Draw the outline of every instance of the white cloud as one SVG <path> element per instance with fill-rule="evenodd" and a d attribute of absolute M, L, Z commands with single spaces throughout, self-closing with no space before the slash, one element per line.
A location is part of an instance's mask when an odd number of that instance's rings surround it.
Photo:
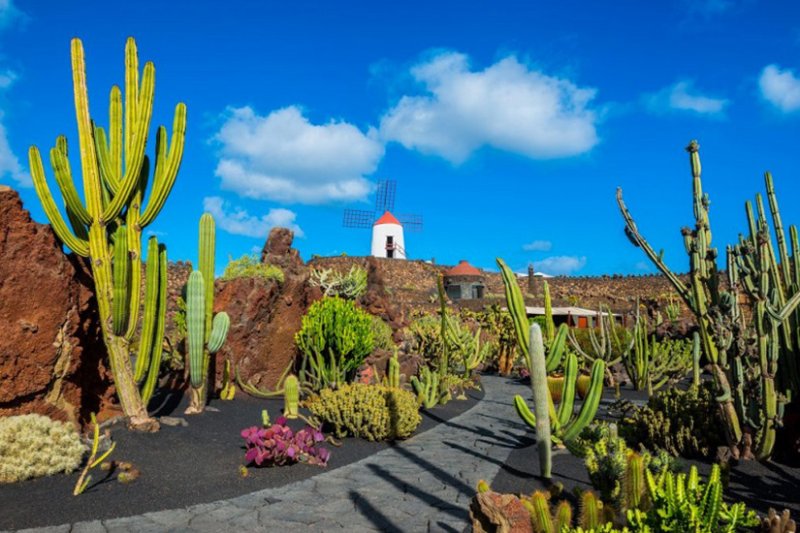
<path fill-rule="evenodd" d="M 704 115 L 721 115 L 730 103 L 729 99 L 708 96 L 701 94 L 695 89 L 692 80 L 682 80 L 657 92 L 645 96 L 645 102 L 650 109 L 655 112 L 674 111 L 686 111 Z"/>
<path fill-rule="evenodd" d="M 448 51 L 412 68 L 412 76 L 425 87 L 427 94 L 418 96 L 405 96 L 381 118 L 380 133 L 385 140 L 398 142 L 407 148 L 440 156 L 454 163 L 464 162 L 476 149 L 487 146 L 537 159 L 573 156 L 589 150 L 599 142 L 596 130 L 597 114 L 589 106 L 596 93 L 595 89 L 578 87 L 570 80 L 547 75 L 522 64 L 513 56 L 507 57 L 481 71 L 471 71 L 468 56 Z"/>
<path fill-rule="evenodd" d="M 650 262 L 646 261 L 638 261 L 634 266 L 635 269 L 639 271 L 650 272 L 652 269 L 652 265 Z"/>
<path fill-rule="evenodd" d="M 545 240 L 536 240 L 529 243 L 523 245 L 523 250 L 528 251 L 547 251 L 551 250 L 552 246 L 552 242 Z"/>
<path fill-rule="evenodd" d="M 575 273 L 584 267 L 587 261 L 585 256 L 552 256 L 534 263 L 537 272 L 542 272 L 546 274 L 559 275 L 567 275 Z"/>
<path fill-rule="evenodd" d="M 767 66 L 763 69 L 759 79 L 759 86 L 761 94 L 764 99 L 784 113 L 796 111 L 800 109 L 800 80 L 792 69 L 782 69 L 776 65 L 772 64 Z"/>
<path fill-rule="evenodd" d="M 321 125 L 311 124 L 298 107 L 290 106 L 261 117 L 250 107 L 228 109 L 227 119 L 214 138 L 221 146 L 221 157 L 215 172 L 222 179 L 222 187 L 249 198 L 315 204 L 338 200 L 345 201 L 365 199 L 373 186 L 365 177 L 375 171 L 384 153 L 383 145 L 375 138 L 374 130 L 364 133 L 352 124 L 334 121 Z"/>
<path fill-rule="evenodd" d="M 9 177 L 20 187 L 32 187 L 32 180 L 30 175 L 21 165 L 18 158 L 13 152 L 10 146 L 6 129 L 2 121 L 3 115 L 0 111 L 0 179 L 6 179 Z"/>
<path fill-rule="evenodd" d="M 245 210 L 239 207 L 234 207 L 230 205 L 219 196 L 204 198 L 204 209 L 212 215 L 220 228 L 229 233 L 251 237 L 265 238 L 273 227 L 285 227 L 294 231 L 295 236 L 300 237 L 304 236 L 302 229 L 295 223 L 296 215 L 293 211 L 282 208 L 272 208 L 266 215 L 258 216 L 251 215 Z"/>

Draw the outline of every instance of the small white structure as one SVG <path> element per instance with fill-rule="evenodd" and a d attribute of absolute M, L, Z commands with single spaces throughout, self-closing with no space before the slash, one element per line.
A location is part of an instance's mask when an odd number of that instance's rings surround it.
<path fill-rule="evenodd" d="M 374 222 L 372 232 L 371 255 L 375 257 L 401 259 L 406 259 L 406 254 L 405 250 L 403 228 L 400 222 L 389 211 L 385 211 L 383 215 Z"/>

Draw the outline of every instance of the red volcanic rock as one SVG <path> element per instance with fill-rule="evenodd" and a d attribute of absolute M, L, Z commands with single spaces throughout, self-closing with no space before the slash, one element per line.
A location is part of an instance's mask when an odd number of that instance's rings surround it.
<path fill-rule="evenodd" d="M 261 254 L 261 262 L 276 265 L 289 270 L 293 271 L 303 266 L 303 262 L 299 255 L 298 251 L 292 247 L 294 232 L 288 228 L 276 227 L 271 229 L 268 237 Z"/>
<path fill-rule="evenodd" d="M 308 285 L 308 270 L 304 266 L 296 250 L 291 247 L 292 231 L 284 228 L 273 228 L 262 253 L 262 260 L 283 267 L 285 279 L 283 283 L 252 278 L 241 278 L 217 282 L 217 291 L 215 297 L 215 311 L 226 311 L 231 319 L 229 334 L 223 347 L 216 355 L 216 377 L 220 384 L 225 360 L 229 359 L 244 381 L 248 381 L 261 388 L 274 388 L 282 372 L 298 356 L 293 336 L 300 329 L 302 318 L 313 301 L 322 298 L 319 288 Z"/>
<path fill-rule="evenodd" d="M 101 340 L 90 272 L 83 259 L 63 253 L 61 246 L 50 226 L 33 222 L 16 192 L 0 185 L 0 327 L 0 415 L 38 413 L 62 420 L 87 421 L 90 412 L 102 411 L 113 397 L 109 374 L 103 362 L 105 348 Z"/>
<path fill-rule="evenodd" d="M 529 513 L 518 498 L 511 494 L 502 494 L 490 491 L 489 492 L 479 493 L 474 496 L 469 507 L 470 517 L 472 524 L 472 531 L 476 533 L 534 533 Z"/>

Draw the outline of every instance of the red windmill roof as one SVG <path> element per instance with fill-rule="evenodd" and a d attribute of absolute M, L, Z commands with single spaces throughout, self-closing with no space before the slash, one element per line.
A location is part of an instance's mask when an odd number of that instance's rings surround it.
<path fill-rule="evenodd" d="M 393 224 L 398 225 L 402 225 L 387 209 L 379 219 L 375 221 L 373 225 Z"/>
<path fill-rule="evenodd" d="M 483 276 L 482 272 L 468 263 L 466 260 L 461 260 L 458 265 L 446 271 L 445 274 L 447 276 Z"/>

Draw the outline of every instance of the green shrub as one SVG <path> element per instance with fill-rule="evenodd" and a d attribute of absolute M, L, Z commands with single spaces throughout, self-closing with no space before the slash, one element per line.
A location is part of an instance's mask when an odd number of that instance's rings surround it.
<path fill-rule="evenodd" d="M 301 328 L 295 336 L 295 342 L 303 357 L 301 365 L 300 379 L 314 390 L 319 390 L 324 387 L 337 387 L 352 379 L 366 357 L 372 352 L 374 345 L 373 322 L 370 314 L 359 308 L 351 301 L 329 296 L 312 304 L 303 318 Z"/>
<path fill-rule="evenodd" d="M 80 464 L 85 451 L 78 432 L 68 423 L 56 421 L 41 415 L 30 414 L 0 418 L 0 483 L 10 483 L 60 473 L 68 473 L 76 469 Z"/>
<path fill-rule="evenodd" d="M 284 280 L 284 273 L 280 268 L 274 265 L 263 263 L 254 255 L 247 254 L 235 260 L 231 258 L 223 273 L 221 279 L 225 281 L 240 278 L 259 278 L 267 280 L 274 280 L 282 283 Z"/>
<path fill-rule="evenodd" d="M 665 450 L 672 455 L 690 458 L 708 456 L 716 451 L 717 447 L 723 445 L 724 429 L 717 415 L 717 408 L 712 385 L 705 382 L 699 389 L 692 388 L 686 391 L 675 388 L 668 388 L 650 397 L 647 405 L 642 407 L 626 406 L 624 419 L 620 425 L 620 433 L 630 445 L 644 445 Z"/>
<path fill-rule="evenodd" d="M 391 351 L 396 347 L 395 343 L 393 339 L 393 331 L 390 325 L 377 316 L 371 315 L 374 344 L 374 349 L 378 349 L 382 350 Z"/>
<path fill-rule="evenodd" d="M 421 421 L 416 396 L 407 390 L 379 385 L 368 385 L 360 383 L 344 384 L 337 390 L 324 389 L 318 394 L 308 399 L 304 404 L 312 413 L 332 428 L 337 437 L 353 436 L 375 441 L 391 440 L 407 438 L 415 431 Z"/>

